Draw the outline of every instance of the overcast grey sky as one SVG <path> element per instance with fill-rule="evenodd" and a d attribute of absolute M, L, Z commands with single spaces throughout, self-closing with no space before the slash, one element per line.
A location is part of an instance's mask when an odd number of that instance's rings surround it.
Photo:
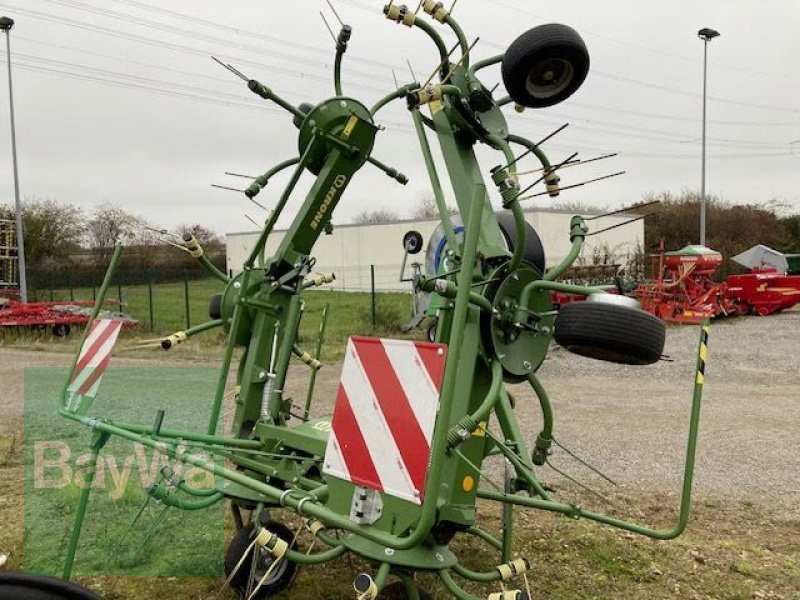
<path fill-rule="evenodd" d="M 323 0 L 213 2 L 207 0 L 0 0 L 0 13 L 17 19 L 12 40 L 22 196 L 52 198 L 90 208 L 102 202 L 113 202 L 162 226 L 200 222 L 222 233 L 252 229 L 244 213 L 260 219 L 259 210 L 237 194 L 211 189 L 211 182 L 245 187 L 246 181 L 224 177 L 225 170 L 258 175 L 278 161 L 296 155 L 296 133 L 287 114 L 249 93 L 241 82 L 210 61 L 213 53 L 296 102 L 317 102 L 332 95 L 333 43 L 319 16 Z M 474 53 L 480 58 L 501 52 L 521 32 L 548 21 L 572 25 L 584 36 L 592 57 L 592 70 L 583 88 L 564 104 L 518 116 L 508 109 L 512 130 L 536 140 L 566 121 L 572 125 L 545 147 L 555 162 L 578 150 L 583 158 L 620 150 L 621 157 L 564 173 L 564 185 L 618 170 L 628 170 L 627 176 L 565 193 L 563 198 L 593 205 L 617 206 L 638 200 L 644 192 L 699 187 L 702 71 L 702 44 L 696 30 L 709 25 L 723 34 L 710 45 L 708 189 L 738 203 L 760 203 L 776 197 L 800 210 L 800 143 L 793 149 L 790 142 L 800 139 L 800 73 L 795 64 L 800 52 L 800 3 L 795 0 L 675 0 L 658 2 L 575 0 L 555 3 L 518 0 L 459 0 L 455 13 L 470 39 L 482 37 Z M 369 104 L 392 89 L 392 66 L 403 84 L 411 80 L 405 62 L 409 58 L 419 78 L 427 77 L 439 59 L 424 34 L 384 20 L 381 0 L 335 0 L 341 16 L 355 28 L 344 70 L 344 92 Z M 368 166 L 356 177 L 333 220 L 343 223 L 365 208 L 388 207 L 406 217 L 428 183 L 407 112 L 400 101 L 378 116 L 385 127 L 373 155 L 407 173 L 412 181 L 403 188 Z M 0 202 L 13 200 L 5 68 L 0 75 Z M 273 205 L 282 182 L 276 180 L 259 199 Z M 482 77 L 489 88 L 500 81 L 499 69 L 486 69 Z M 496 154 L 481 152 L 486 171 L 501 161 Z M 303 196 L 297 195 L 289 208 L 298 206 Z"/>

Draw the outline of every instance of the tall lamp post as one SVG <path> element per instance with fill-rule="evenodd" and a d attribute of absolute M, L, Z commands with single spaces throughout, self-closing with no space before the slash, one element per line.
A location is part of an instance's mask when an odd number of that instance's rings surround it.
<path fill-rule="evenodd" d="M 13 19 L 3 16 L 0 20 L 0 28 L 6 35 L 6 44 L 8 68 L 9 93 L 11 128 L 12 157 L 15 192 L 16 227 L 18 255 L 18 271 L 20 291 L 20 298 L 23 303 L 28 303 L 25 260 L 24 235 L 22 216 L 22 210 L 20 197 L 16 141 L 14 104 L 11 63 L 10 32 L 15 23 Z"/>
<path fill-rule="evenodd" d="M 704 43 L 703 93 L 702 141 L 701 193 L 700 228 L 700 245 L 706 246 L 706 142 L 707 120 L 707 71 L 708 43 L 713 39 L 721 35 L 719 32 L 709 28 L 703 28 L 698 32 L 698 36 Z"/>

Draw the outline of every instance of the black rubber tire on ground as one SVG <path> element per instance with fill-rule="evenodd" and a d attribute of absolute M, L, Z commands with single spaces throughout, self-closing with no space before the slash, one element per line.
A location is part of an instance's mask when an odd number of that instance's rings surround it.
<path fill-rule="evenodd" d="M 260 589 L 253 600 L 265 600 L 290 586 L 296 574 L 297 564 L 284 559 Z M 235 534 L 227 549 L 224 562 L 224 570 L 227 579 L 253 540 L 251 536 L 252 527 L 244 527 Z M 247 586 L 253 549 L 251 550 L 248 557 L 231 580 L 230 585 L 243 599 Z M 286 526 L 276 521 L 270 521 L 264 526 L 270 531 L 276 534 L 282 539 L 291 543 L 295 536 Z M 270 555 L 265 555 L 256 570 L 256 584 L 260 578 L 259 573 L 263 574 L 272 562 Z M 289 548 L 296 550 L 298 545 L 294 542 Z"/>
<path fill-rule="evenodd" d="M 66 337 L 70 335 L 71 329 L 68 324 L 57 324 L 52 327 L 52 332 L 55 337 Z"/>
<path fill-rule="evenodd" d="M 580 35 L 573 28 L 560 24 L 546 24 L 534 28 L 524 33 L 511 44 L 505 54 L 502 64 L 502 75 L 505 87 L 512 99 L 520 105 L 532 108 L 541 108 L 555 105 L 567 99 L 581 87 L 589 72 L 590 58 L 586 45 Z"/>
<path fill-rule="evenodd" d="M 102 600 L 99 596 L 88 590 L 71 582 L 55 578 L 11 572 L 13 573 L 0 573 L 0 599 L 5 600 Z"/>
<path fill-rule="evenodd" d="M 218 294 L 210 297 L 209 310 L 209 317 L 213 320 L 221 319 L 222 315 L 222 294 Z"/>
<path fill-rule="evenodd" d="M 534 228 L 526 220 L 526 231 L 525 248 L 523 256 L 524 261 L 538 270 L 540 274 L 544 273 L 546 263 L 545 258 L 545 252 L 540 238 Z M 511 211 L 498 211 L 495 213 L 502 233 L 510 250 L 513 251 L 516 246 L 517 236 L 514 216 Z"/>
<path fill-rule="evenodd" d="M 663 354 L 666 331 L 663 321 L 641 309 L 597 302 L 574 302 L 564 306 L 559 310 L 555 323 L 555 341 L 569 351 L 587 357 L 610 362 L 635 365 L 646 365 L 656 363 Z"/>
<path fill-rule="evenodd" d="M 405 585 L 401 580 L 388 585 L 382 590 L 378 596 L 378 600 L 408 600 L 409 597 Z M 419 587 L 419 594 L 420 600 L 433 600 L 433 597 L 426 591 Z"/>

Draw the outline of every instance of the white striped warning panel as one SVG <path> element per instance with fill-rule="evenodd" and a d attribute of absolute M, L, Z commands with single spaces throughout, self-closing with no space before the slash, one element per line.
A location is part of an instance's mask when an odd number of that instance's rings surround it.
<path fill-rule="evenodd" d="M 103 375 L 110 362 L 112 352 L 122 327 L 122 321 L 110 319 L 96 319 L 93 323 L 82 347 L 68 387 L 69 396 L 67 410 L 74 412 L 84 412 L 97 395 Z"/>
<path fill-rule="evenodd" d="M 348 342 L 325 458 L 324 473 L 419 504 L 423 501 L 433 433 L 447 352 L 446 345 L 399 340 L 351 337 Z"/>

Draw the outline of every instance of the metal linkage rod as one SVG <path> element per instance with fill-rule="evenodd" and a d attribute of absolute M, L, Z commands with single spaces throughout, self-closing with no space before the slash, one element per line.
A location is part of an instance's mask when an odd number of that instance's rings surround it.
<path fill-rule="evenodd" d="M 537 142 L 522 154 L 506 165 L 503 168 L 507 169 L 516 164 L 523 158 L 533 152 L 542 145 L 548 141 L 568 127 L 570 123 L 566 123 Z"/>
<path fill-rule="evenodd" d="M 588 184 L 605 180 L 623 175 L 627 173 L 626 171 L 621 171 L 619 172 L 600 177 L 592 179 L 576 184 L 561 188 L 560 191 L 564 191 L 584 186 Z M 520 200 L 526 200 L 546 195 L 550 192 L 543 192 L 520 198 Z"/>

